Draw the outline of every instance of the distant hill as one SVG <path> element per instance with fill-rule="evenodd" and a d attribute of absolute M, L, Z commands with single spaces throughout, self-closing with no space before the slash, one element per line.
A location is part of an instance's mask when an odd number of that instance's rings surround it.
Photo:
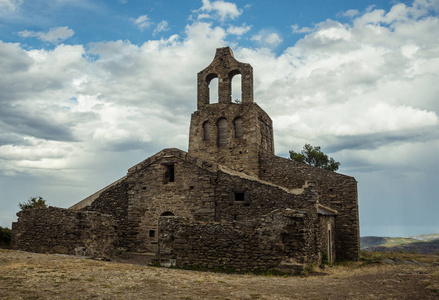
<path fill-rule="evenodd" d="M 361 237 L 360 240 L 361 250 L 368 251 L 395 252 L 416 252 L 422 254 L 439 254 L 439 234 L 427 234 L 425 235 L 421 235 L 406 237 L 383 237 L 371 236 Z"/>
<path fill-rule="evenodd" d="M 433 234 L 424 234 L 420 235 L 410 236 L 407 238 L 411 238 L 423 241 L 430 241 L 434 240 L 439 239 L 439 233 L 435 233 Z"/>

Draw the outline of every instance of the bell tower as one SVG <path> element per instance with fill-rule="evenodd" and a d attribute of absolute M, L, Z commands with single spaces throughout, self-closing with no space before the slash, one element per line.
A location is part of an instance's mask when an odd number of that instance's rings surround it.
<path fill-rule="evenodd" d="M 259 154 L 261 150 L 274 155 L 273 131 L 271 118 L 253 100 L 253 67 L 249 64 L 240 62 L 235 59 L 232 50 L 228 47 L 216 49 L 216 54 L 210 65 L 198 74 L 197 111 L 192 113 L 189 138 L 189 154 L 221 164 L 238 171 L 259 175 Z M 233 103 L 231 97 L 231 85 L 233 77 L 237 74 L 241 74 L 241 103 Z M 218 78 L 218 103 L 211 103 L 209 85 L 213 78 Z"/>

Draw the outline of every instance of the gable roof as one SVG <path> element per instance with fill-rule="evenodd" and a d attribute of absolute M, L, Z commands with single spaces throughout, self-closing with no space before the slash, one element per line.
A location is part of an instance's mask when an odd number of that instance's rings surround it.
<path fill-rule="evenodd" d="M 184 151 L 176 148 L 166 148 L 128 169 L 127 175 L 119 179 L 93 194 L 73 205 L 68 209 L 79 210 L 89 205 L 98 198 L 101 193 L 126 179 L 130 175 L 140 170 L 145 168 L 158 161 L 176 158 L 183 160 L 205 170 L 215 173 L 219 171 L 226 174 L 248 180 L 255 181 L 267 186 L 275 187 L 293 195 L 297 195 L 303 193 L 305 189 L 314 185 L 314 183 L 306 181 L 304 185 L 300 188 L 291 189 L 260 179 L 256 176 L 233 170 L 223 165 L 206 161 L 191 155 Z"/>

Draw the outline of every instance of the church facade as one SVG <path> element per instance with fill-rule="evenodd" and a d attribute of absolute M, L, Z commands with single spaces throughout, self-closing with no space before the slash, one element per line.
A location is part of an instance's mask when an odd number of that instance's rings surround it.
<path fill-rule="evenodd" d="M 164 265 L 191 266 L 195 265 L 207 268 L 233 268 L 238 270 L 277 269 L 288 271 L 304 269 L 307 265 L 333 261 L 337 258 L 355 260 L 359 259 L 359 230 L 357 184 L 355 178 L 275 156 L 272 119 L 253 100 L 253 70 L 250 65 L 236 60 L 230 48 L 218 48 L 213 62 L 198 74 L 197 110 L 191 116 L 188 152 L 173 148 L 165 149 L 130 168 L 126 176 L 68 209 L 52 208 L 18 212 L 19 220 L 13 224 L 13 247 L 27 251 L 72 253 L 80 247 L 89 256 L 116 256 L 128 253 L 147 254 Z M 238 103 L 231 100 L 231 87 L 232 77 L 241 74 L 242 100 Z M 209 82 L 218 77 L 218 103 L 210 103 Z M 57 228 L 54 233 L 47 228 Z"/>

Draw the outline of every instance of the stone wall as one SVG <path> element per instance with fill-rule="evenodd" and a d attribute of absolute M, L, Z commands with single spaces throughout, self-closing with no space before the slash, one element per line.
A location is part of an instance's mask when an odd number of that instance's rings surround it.
<path fill-rule="evenodd" d="M 313 183 L 308 183 L 299 189 L 290 190 L 257 179 L 253 177 L 247 177 L 237 172 L 231 170 L 221 169 L 218 173 L 216 181 L 217 185 L 215 192 L 216 196 L 216 209 L 215 220 L 219 222 L 229 222 L 233 221 L 250 229 L 254 229 L 256 223 L 260 217 L 270 214 L 273 210 L 280 209 L 309 209 L 310 206 L 317 204 L 318 196 Z"/>
<path fill-rule="evenodd" d="M 304 269 L 308 263 L 317 262 L 318 256 L 315 235 L 317 216 L 315 212 L 304 210 L 279 210 L 258 220 L 258 227 L 253 231 L 249 231 L 234 224 L 212 222 L 208 224 L 195 222 L 185 218 L 177 217 L 161 217 L 159 221 L 160 230 L 158 260 L 165 264 L 172 260 L 178 266 L 188 267 L 194 265 L 205 268 L 232 268 L 243 271 L 279 269 L 284 271 L 293 272 Z"/>
<path fill-rule="evenodd" d="M 158 220 L 161 215 L 173 215 L 191 218 L 200 221 L 213 221 L 215 212 L 215 176 L 217 168 L 215 164 L 205 162 L 189 155 L 185 152 L 177 149 L 165 149 L 154 156 L 130 169 L 127 177 L 129 206 L 128 211 L 128 220 L 132 226 L 127 245 L 131 251 L 142 252 L 156 252 L 158 235 Z M 172 168 L 173 175 L 170 181 L 170 168 Z"/>
<path fill-rule="evenodd" d="M 23 210 L 17 213 L 18 218 L 18 222 L 13 223 L 12 230 L 12 245 L 13 249 L 43 253 L 57 253 L 74 255 L 76 253 L 75 249 L 79 247 L 85 247 L 85 256 L 111 258 L 115 253 L 115 242 L 117 238 L 115 228 L 116 224 L 113 218 L 109 215 L 102 214 L 95 212 L 84 212 L 52 207 L 48 208 L 42 208 Z"/>
<path fill-rule="evenodd" d="M 112 215 L 117 225 L 116 231 L 118 236 L 117 240 L 119 248 L 125 248 L 126 241 L 129 237 L 129 233 L 131 225 L 128 221 L 128 186 L 126 178 L 119 180 L 111 186 L 106 188 L 90 205 L 83 208 L 84 211 L 95 211 L 103 214 Z"/>
<path fill-rule="evenodd" d="M 247 103 L 238 104 L 234 103 L 224 104 L 219 103 L 208 105 L 192 114 L 189 138 L 189 154 L 208 161 L 213 161 L 238 171 L 258 175 L 259 171 L 259 151 L 263 149 L 268 152 L 274 154 L 274 147 L 272 125 L 272 119 L 255 103 Z M 218 140 L 218 123 L 221 118 L 227 120 L 227 147 L 219 147 Z M 242 118 L 242 136 L 237 137 L 235 131 L 235 125 L 234 121 L 238 118 Z M 207 141 L 204 135 L 203 125 L 207 122 L 210 124 L 209 129 L 210 133 Z"/>
<path fill-rule="evenodd" d="M 316 182 L 317 191 L 319 196 L 319 203 L 338 211 L 335 228 L 335 244 L 337 257 L 352 260 L 358 260 L 360 251 L 359 234 L 358 200 L 357 195 L 357 183 L 355 178 L 334 172 L 313 167 L 303 163 L 297 162 L 272 155 L 261 151 L 260 160 L 260 172 L 259 177 L 264 180 L 290 188 L 298 188 L 304 185 L 305 182 L 311 180 Z"/>
<path fill-rule="evenodd" d="M 165 149 L 150 159 L 130 169 L 126 182 L 128 199 L 128 222 L 131 226 L 126 232 L 125 244 L 130 251 L 141 252 L 156 252 L 159 232 L 158 222 L 161 215 L 171 215 L 189 218 L 196 221 L 209 222 L 232 222 L 253 231 L 257 225 L 257 219 L 279 208 L 300 209 L 308 209 L 310 205 L 317 205 L 317 195 L 315 187 L 310 183 L 298 189 L 287 189 L 259 180 L 254 176 L 249 176 L 239 172 L 213 164 L 205 165 L 206 163 L 180 150 L 174 149 Z M 167 178 L 169 166 L 172 166 L 173 181 L 169 182 Z"/>

